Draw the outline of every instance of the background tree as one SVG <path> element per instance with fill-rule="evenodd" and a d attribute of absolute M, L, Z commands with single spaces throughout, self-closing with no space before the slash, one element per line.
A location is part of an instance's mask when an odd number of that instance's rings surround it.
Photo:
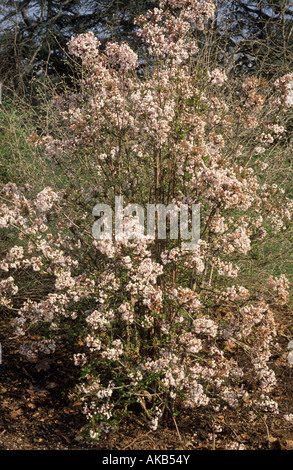
<path fill-rule="evenodd" d="M 68 65 L 66 61 L 66 44 L 72 36 L 92 30 L 103 44 L 110 37 L 119 41 L 126 40 L 135 50 L 140 46 L 135 32 L 134 17 L 158 6 L 155 0 L 101 0 L 97 2 L 90 0 L 0 0 L 0 72 L 2 79 L 14 83 L 19 90 L 26 88 L 24 84 L 35 74 L 40 71 L 49 76 L 68 75 Z M 213 61 L 222 61 L 223 65 L 236 70 L 252 70 L 268 77 L 280 72 L 280 67 L 284 73 L 288 72 L 293 59 L 293 7 L 290 0 L 217 0 L 215 14 L 205 27 L 205 33 L 197 31 L 195 33 L 202 46 L 200 52 Z M 208 29 L 209 35 L 205 34 Z"/>
<path fill-rule="evenodd" d="M 232 52 L 233 60 L 242 71 L 244 68 L 253 70 L 268 78 L 280 74 L 280 69 L 287 74 L 292 67 L 293 55 L 293 3 L 289 0 L 256 0 L 252 1 L 244 0 L 217 0 L 218 11 L 217 30 L 221 38 L 221 43 L 230 46 L 225 50 Z"/>
<path fill-rule="evenodd" d="M 93 31 L 104 42 L 110 36 L 116 39 L 126 40 L 133 44 L 134 17 L 152 7 L 156 4 L 149 0 L 141 0 L 137 1 L 131 0 L 122 1 L 118 0 L 101 0 L 97 2 L 90 0 L 83 1 L 79 0 L 0 0 L 0 73 L 3 79 L 13 80 L 19 89 L 24 86 L 24 82 L 28 80 L 34 73 L 42 71 L 46 74 L 63 74 L 68 71 L 65 59 L 66 44 L 72 35 L 76 35 L 87 31 Z"/>

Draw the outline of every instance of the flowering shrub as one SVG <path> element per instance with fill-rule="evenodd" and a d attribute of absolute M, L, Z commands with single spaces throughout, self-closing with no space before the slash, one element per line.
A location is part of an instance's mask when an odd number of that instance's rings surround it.
<path fill-rule="evenodd" d="M 69 188 L 59 191 L 47 187 L 35 195 L 30 187 L 21 189 L 10 183 L 1 188 L 0 225 L 2 231 L 13 231 L 18 241 L 1 260 L 0 267 L 7 277 L 0 285 L 1 304 L 9 308 L 18 289 L 11 272 L 18 270 L 50 275 L 53 279 L 51 292 L 40 300 L 25 299 L 14 321 L 16 334 L 25 336 L 32 326 L 46 324 L 54 338 L 45 337 L 39 344 L 26 344 L 22 352 L 28 356 L 37 351 L 51 353 L 66 334 L 68 323 L 76 335 L 74 362 L 80 368 L 83 381 L 71 395 L 83 403 L 83 409 L 88 418 L 90 435 L 94 438 L 107 431 L 135 404 L 139 404 L 154 430 L 162 417 L 175 417 L 174 413 L 181 405 L 187 408 L 208 407 L 214 413 L 227 408 L 277 412 L 277 404 L 269 394 L 277 382 L 269 363 L 277 332 L 273 315 L 274 293 L 282 303 L 288 301 L 288 282 L 285 276 L 268 280 L 273 296 L 259 299 L 252 291 L 236 282 L 240 268 L 238 262 L 271 232 L 277 233 L 290 225 L 293 204 L 278 186 L 263 184 L 261 178 L 264 161 L 259 157 L 286 132 L 284 114 L 290 104 L 292 74 L 278 79 L 272 91 L 268 91 L 268 84 L 255 77 L 247 78 L 231 100 L 225 100 L 224 88 L 230 79 L 223 70 L 199 70 L 196 65 L 197 46 L 192 34 L 195 28 L 202 28 L 214 9 L 212 1 L 161 0 L 158 7 L 137 19 L 138 31 L 152 60 L 149 71 L 141 71 L 137 55 L 125 44 L 108 43 L 103 55 L 99 50 L 99 42 L 91 32 L 70 40 L 69 52 L 82 59 L 83 75 L 80 93 L 58 97 L 56 105 L 70 133 L 70 138 L 58 139 L 48 135 L 38 140 L 49 158 L 71 168 L 73 177 L 81 185 L 77 194 Z M 96 201 L 114 205 L 114 195 L 123 195 L 126 201 L 142 204 L 199 204 L 201 209 L 201 237 L 195 250 L 184 250 L 179 240 L 151 238 L 147 236 L 94 239 L 91 230 L 94 220 L 91 214 Z M 125 232 L 133 229 L 135 218 L 128 216 L 123 219 Z M 239 129 L 246 130 L 239 140 Z"/>

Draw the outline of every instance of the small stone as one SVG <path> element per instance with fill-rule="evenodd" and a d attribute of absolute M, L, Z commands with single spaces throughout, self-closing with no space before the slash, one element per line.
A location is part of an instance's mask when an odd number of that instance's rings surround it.
<path fill-rule="evenodd" d="M 54 382 L 51 382 L 47 384 L 46 387 L 48 389 L 53 389 L 58 385 Z"/>
<path fill-rule="evenodd" d="M 289 364 L 293 364 L 293 350 L 291 350 L 288 355 L 287 358 L 287 360 Z"/>

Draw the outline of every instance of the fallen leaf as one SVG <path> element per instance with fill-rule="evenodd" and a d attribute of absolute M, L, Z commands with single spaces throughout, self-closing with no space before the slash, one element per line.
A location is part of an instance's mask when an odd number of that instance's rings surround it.
<path fill-rule="evenodd" d="M 293 440 L 286 440 L 286 446 L 287 450 L 293 450 Z"/>
<path fill-rule="evenodd" d="M 36 405 L 32 403 L 29 403 L 27 406 L 31 409 L 35 409 L 36 407 Z"/>
<path fill-rule="evenodd" d="M 50 363 L 51 361 L 47 359 L 42 359 L 44 360 L 39 361 L 35 366 L 36 371 L 38 372 L 43 371 L 48 371 L 50 368 Z"/>
<path fill-rule="evenodd" d="M 22 414 L 22 410 L 19 408 L 20 409 L 12 410 L 10 413 L 11 418 L 16 419 L 18 419 Z"/>
<path fill-rule="evenodd" d="M 1 405 L 3 409 L 4 408 L 10 407 L 10 403 L 9 400 L 5 399 L 6 400 L 3 400 Z"/>
<path fill-rule="evenodd" d="M 56 387 L 58 385 L 54 382 L 51 382 L 47 384 L 46 387 L 48 389 L 52 389 Z"/>
<path fill-rule="evenodd" d="M 236 344 L 231 342 L 225 341 L 224 346 L 225 344 L 225 350 L 231 353 L 234 352 L 236 347 L 237 347 Z"/>
<path fill-rule="evenodd" d="M 80 401 L 78 402 L 73 403 L 73 405 L 71 406 L 76 407 L 80 406 L 84 403 Z"/>

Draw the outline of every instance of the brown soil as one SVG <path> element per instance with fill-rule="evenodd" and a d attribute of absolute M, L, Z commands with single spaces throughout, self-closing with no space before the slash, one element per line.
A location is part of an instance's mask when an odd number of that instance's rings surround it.
<path fill-rule="evenodd" d="M 233 443 L 244 446 L 245 450 L 293 450 L 293 424 L 284 419 L 284 415 L 293 413 L 293 377 L 291 367 L 287 362 L 286 344 L 293 338 L 293 329 L 292 310 L 283 310 L 278 313 L 279 341 L 283 352 L 272 357 L 271 362 L 279 381 L 273 397 L 279 404 L 279 413 L 276 417 L 269 414 L 258 418 L 250 424 L 241 414 L 230 411 L 212 418 L 200 411 L 181 412 L 175 424 L 161 426 L 155 431 L 150 432 L 147 423 L 139 413 L 131 415 L 119 430 L 104 436 L 98 442 L 90 443 L 83 439 L 81 434 L 86 422 L 79 406 L 71 406 L 68 397 L 68 393 L 78 380 L 77 371 L 65 349 L 59 350 L 56 356 L 43 358 L 33 363 L 23 360 L 18 351 L 17 342 L 10 340 L 11 333 L 6 330 L 10 319 L 2 315 L 0 319 L 0 329 L 2 349 L 2 363 L 0 367 L 0 450 L 84 450 L 93 449 L 116 450 L 223 450 Z"/>

